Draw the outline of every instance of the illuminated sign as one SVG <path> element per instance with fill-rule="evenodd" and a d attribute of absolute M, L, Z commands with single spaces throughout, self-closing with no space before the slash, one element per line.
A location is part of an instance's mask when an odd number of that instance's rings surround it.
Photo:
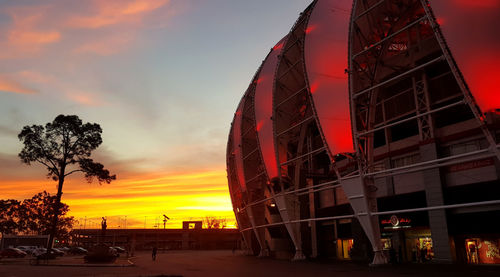
<path fill-rule="evenodd" d="M 383 228 L 389 229 L 408 228 L 410 227 L 411 220 L 410 218 L 400 217 L 395 216 L 397 215 L 392 215 L 389 219 L 385 219 L 381 220 L 381 224 L 384 225 L 390 225 Z"/>

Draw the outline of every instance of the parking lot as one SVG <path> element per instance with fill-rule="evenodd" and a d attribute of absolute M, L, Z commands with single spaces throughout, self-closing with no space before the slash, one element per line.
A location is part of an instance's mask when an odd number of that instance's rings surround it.
<path fill-rule="evenodd" d="M 332 261 L 333 260 L 293 262 L 281 260 L 263 259 L 244 255 L 238 252 L 234 254 L 230 251 L 173 251 L 164 253 L 159 252 L 156 261 L 152 261 L 150 252 L 138 252 L 130 261 L 133 265 L 124 257 L 120 257 L 115 264 L 107 265 L 100 265 L 84 264 L 81 256 L 69 256 L 50 261 L 47 265 L 29 265 L 29 258 L 19 259 L 0 259 L 0 276 L 4 277 L 25 276 L 194 276 L 235 276 L 239 277 L 254 276 L 347 276 L 351 277 L 364 276 L 442 276 L 446 274 L 452 276 L 500 276 L 500 267 L 490 266 L 468 266 L 425 264 L 409 264 L 393 266 L 371 267 L 367 265 Z"/>

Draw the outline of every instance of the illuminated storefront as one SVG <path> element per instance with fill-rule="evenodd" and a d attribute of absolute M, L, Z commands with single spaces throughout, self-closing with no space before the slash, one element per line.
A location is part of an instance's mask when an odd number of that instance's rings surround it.
<path fill-rule="evenodd" d="M 368 260 L 378 265 L 389 262 L 389 252 L 395 253 L 399 262 L 428 262 L 498 263 L 498 229 L 490 224 L 471 224 L 465 218 L 499 217 L 500 150 L 496 142 L 500 136 L 498 78 L 491 77 L 499 71 L 483 59 L 486 54 L 495 62 L 500 45 L 486 25 L 499 22 L 500 1 L 492 1 L 488 9 L 481 5 L 462 6 L 470 1 L 447 1 L 448 10 L 441 1 L 411 0 L 315 0 L 302 12 L 288 34 L 275 44 L 252 79 L 237 108 L 228 138 L 227 159 L 228 181 L 235 214 L 249 253 L 299 260 L 309 257 L 334 257 L 339 259 Z M 463 19 L 456 16 L 466 14 L 481 28 L 474 36 L 480 43 L 463 40 Z M 472 59 L 468 53 L 479 53 L 482 59 Z M 489 74 L 478 74 L 483 68 Z"/>
<path fill-rule="evenodd" d="M 353 244 L 353 239 L 338 239 L 337 242 L 337 257 L 341 259 L 345 259 L 347 260 L 351 259 L 351 254 L 350 252 L 352 248 Z"/>
<path fill-rule="evenodd" d="M 426 215 L 422 213 L 418 213 L 416 214 L 411 214 L 393 215 L 386 217 L 381 217 L 380 224 L 383 249 L 389 253 L 394 251 L 398 262 L 424 262 L 432 260 L 434 255 L 432 244 L 432 237 Z"/>
<path fill-rule="evenodd" d="M 500 243 L 500 239 L 489 239 L 475 238 L 465 239 L 466 249 L 467 263 L 472 264 L 500 264 L 500 249 L 499 251 Z"/>

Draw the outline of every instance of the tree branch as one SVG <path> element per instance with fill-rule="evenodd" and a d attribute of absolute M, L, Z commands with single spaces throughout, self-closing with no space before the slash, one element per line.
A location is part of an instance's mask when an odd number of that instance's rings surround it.
<path fill-rule="evenodd" d="M 59 174 L 57 168 L 53 167 L 52 167 L 42 160 L 40 159 L 36 159 L 36 161 L 46 166 L 49 170 L 50 171 L 51 171 L 59 177 Z"/>
<path fill-rule="evenodd" d="M 73 173 L 78 172 L 86 172 L 80 169 L 77 170 L 73 170 L 68 173 L 64 175 L 65 177 Z"/>
<path fill-rule="evenodd" d="M 52 165 L 53 171 L 55 170 L 54 174 L 55 173 L 59 178 L 59 172 L 57 167 L 52 160 L 52 159 L 49 158 L 46 151 L 45 150 L 42 143 L 39 143 L 39 145 L 41 149 L 44 153 L 44 155 L 45 159 L 49 161 Z M 50 168 L 47 164 L 43 163 L 45 165 L 49 168 Z M 42 163 L 42 162 L 38 160 L 38 161 Z"/>

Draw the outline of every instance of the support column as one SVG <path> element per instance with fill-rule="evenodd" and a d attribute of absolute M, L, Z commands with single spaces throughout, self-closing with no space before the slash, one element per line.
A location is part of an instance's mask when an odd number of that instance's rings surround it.
<path fill-rule="evenodd" d="M 452 263 L 452 258 L 447 223 L 446 211 L 444 209 L 440 210 L 428 211 L 429 221 L 434 252 L 434 260 L 439 262 Z M 443 194 L 441 179 L 439 168 L 435 168 L 427 170 L 422 171 L 425 188 L 427 204 L 429 206 L 437 206 L 444 205 Z M 421 146 L 420 147 L 420 153 L 422 161 L 434 160 L 437 159 L 437 151 L 435 141 Z"/>
<path fill-rule="evenodd" d="M 251 243 L 251 235 L 247 232 L 249 231 L 242 232 L 240 231 L 241 234 L 246 248 L 244 251 L 245 255 L 253 255 L 253 253 Z M 239 214 L 239 209 L 234 209 L 233 211 L 235 215 L 235 218 L 240 229 L 244 229 L 246 227 L 242 225 L 241 226 L 241 221 L 238 216 L 240 213 Z M 183 250 L 184 248 L 184 241 L 183 243 Z"/>
<path fill-rule="evenodd" d="M 264 240 L 265 240 L 263 232 L 262 233 L 263 229 L 257 229 L 256 226 L 255 219 L 253 213 L 253 209 L 254 207 L 247 206 L 247 209 L 246 209 L 252 228 L 260 247 L 260 251 L 258 257 L 267 257 L 269 256 L 269 252 L 265 244 Z"/>
<path fill-rule="evenodd" d="M 295 248 L 295 254 L 291 261 L 304 260 L 305 257 L 302 251 L 302 245 L 300 229 L 300 223 L 290 223 L 291 219 L 292 220 L 300 219 L 296 216 L 296 212 L 299 209 L 295 207 L 298 201 L 296 201 L 295 196 L 291 195 L 285 195 L 282 193 L 275 195 L 275 202 L 279 210 L 283 222 L 289 222 L 284 224 L 291 238 Z"/>
<path fill-rule="evenodd" d="M 378 216 L 372 215 L 371 213 L 377 211 L 377 206 L 375 192 L 368 189 L 367 188 L 369 178 L 360 177 L 358 178 L 353 178 L 340 182 L 345 193 L 348 198 L 355 215 L 362 227 L 372 246 L 375 255 L 371 265 L 387 264 L 389 259 L 384 255 L 381 240 L 380 230 L 378 222 Z"/>
<path fill-rule="evenodd" d="M 310 221 L 309 223 L 311 235 L 311 247 L 312 249 L 311 258 L 316 258 L 318 255 L 317 234 L 317 222 L 315 221 Z M 314 184 L 312 179 L 307 179 L 306 182 L 307 182 L 307 186 L 310 187 L 309 192 L 309 204 L 310 218 L 313 219 L 316 217 L 315 214 L 315 202 L 314 191 L 312 187 Z"/>

